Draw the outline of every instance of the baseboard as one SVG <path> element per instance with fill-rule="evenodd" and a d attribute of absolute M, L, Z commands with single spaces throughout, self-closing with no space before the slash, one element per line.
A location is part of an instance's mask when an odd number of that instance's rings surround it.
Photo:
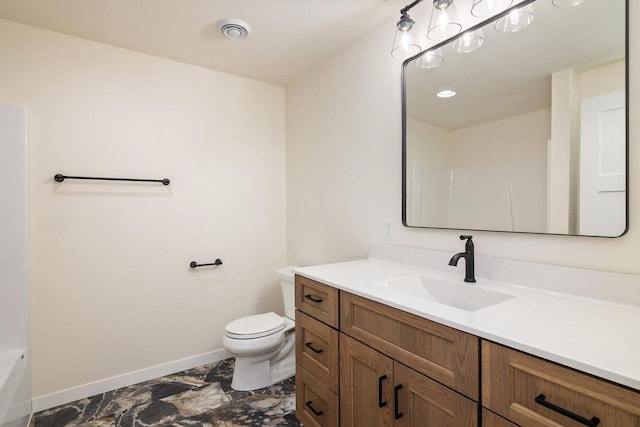
<path fill-rule="evenodd" d="M 117 389 L 196 367 L 222 360 L 233 356 L 224 349 L 194 356 L 147 368 L 120 375 L 45 395 L 34 398 L 32 402 L 32 407 L 34 413 L 85 398 Z"/>

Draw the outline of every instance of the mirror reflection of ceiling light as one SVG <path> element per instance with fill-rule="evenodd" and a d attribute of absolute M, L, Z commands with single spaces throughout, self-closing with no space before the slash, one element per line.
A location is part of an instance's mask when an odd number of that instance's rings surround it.
<path fill-rule="evenodd" d="M 494 26 L 497 31 L 507 33 L 511 33 L 519 31 L 530 25 L 533 21 L 535 16 L 532 5 L 530 4 L 513 10 L 509 13 L 496 21 Z"/>
<path fill-rule="evenodd" d="M 429 69 L 437 67 L 443 63 L 444 61 L 443 53 L 441 48 L 436 49 L 428 51 L 423 55 L 418 58 L 415 62 L 416 67 L 425 69 Z"/>
<path fill-rule="evenodd" d="M 588 0 L 553 0 L 552 3 L 555 6 L 560 8 L 563 7 L 569 7 L 576 6 L 583 3 L 587 1 Z"/>
<path fill-rule="evenodd" d="M 474 0 L 471 10 L 471 14 L 476 17 L 485 18 L 492 16 L 502 11 L 511 6 L 513 0 Z M 573 0 L 576 1 L 581 1 L 579 0 Z"/>
<path fill-rule="evenodd" d="M 447 90 L 443 90 L 437 93 L 436 96 L 440 98 L 450 98 L 456 95 L 456 92 L 452 90 L 448 89 Z"/>
<path fill-rule="evenodd" d="M 484 41 L 484 36 L 481 28 L 477 30 L 465 32 L 462 36 L 452 42 L 451 47 L 452 50 L 457 53 L 469 53 L 474 51 L 478 49 L 483 45 Z"/>

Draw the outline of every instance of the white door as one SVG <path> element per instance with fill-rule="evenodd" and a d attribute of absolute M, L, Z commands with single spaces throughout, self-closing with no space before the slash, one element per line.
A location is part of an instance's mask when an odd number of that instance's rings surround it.
<path fill-rule="evenodd" d="M 583 100 L 581 107 L 580 177 L 579 230 L 579 235 L 618 236 L 624 232 L 626 224 L 626 151 L 625 98 L 624 91 Z"/>

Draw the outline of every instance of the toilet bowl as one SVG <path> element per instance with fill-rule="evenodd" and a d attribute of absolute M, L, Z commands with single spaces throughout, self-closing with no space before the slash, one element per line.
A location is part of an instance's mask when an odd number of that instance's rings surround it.
<path fill-rule="evenodd" d="M 235 365 L 231 387 L 236 390 L 248 391 L 266 387 L 291 377 L 295 374 L 295 352 L 294 317 L 295 313 L 294 302 L 294 276 L 291 270 L 297 267 L 289 266 L 277 270 L 280 281 L 285 310 L 285 317 L 272 312 L 244 317 L 228 323 L 225 327 L 225 334 L 223 338 L 223 344 L 227 351 L 235 356 Z"/>

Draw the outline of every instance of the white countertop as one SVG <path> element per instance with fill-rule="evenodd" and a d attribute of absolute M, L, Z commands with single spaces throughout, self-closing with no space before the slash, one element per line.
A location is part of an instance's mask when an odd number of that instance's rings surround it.
<path fill-rule="evenodd" d="M 419 316 L 525 352 L 635 389 L 640 391 L 640 307 L 579 296 L 552 292 L 542 289 L 508 284 L 476 277 L 478 283 L 467 285 L 514 295 L 512 299 L 475 311 L 468 311 L 388 290 L 388 287 L 376 285 L 387 281 L 410 276 L 421 275 L 462 282 L 462 277 L 457 273 L 376 259 L 368 259 L 348 262 L 307 267 L 295 268 L 295 273 L 351 293 L 371 299 Z"/>

